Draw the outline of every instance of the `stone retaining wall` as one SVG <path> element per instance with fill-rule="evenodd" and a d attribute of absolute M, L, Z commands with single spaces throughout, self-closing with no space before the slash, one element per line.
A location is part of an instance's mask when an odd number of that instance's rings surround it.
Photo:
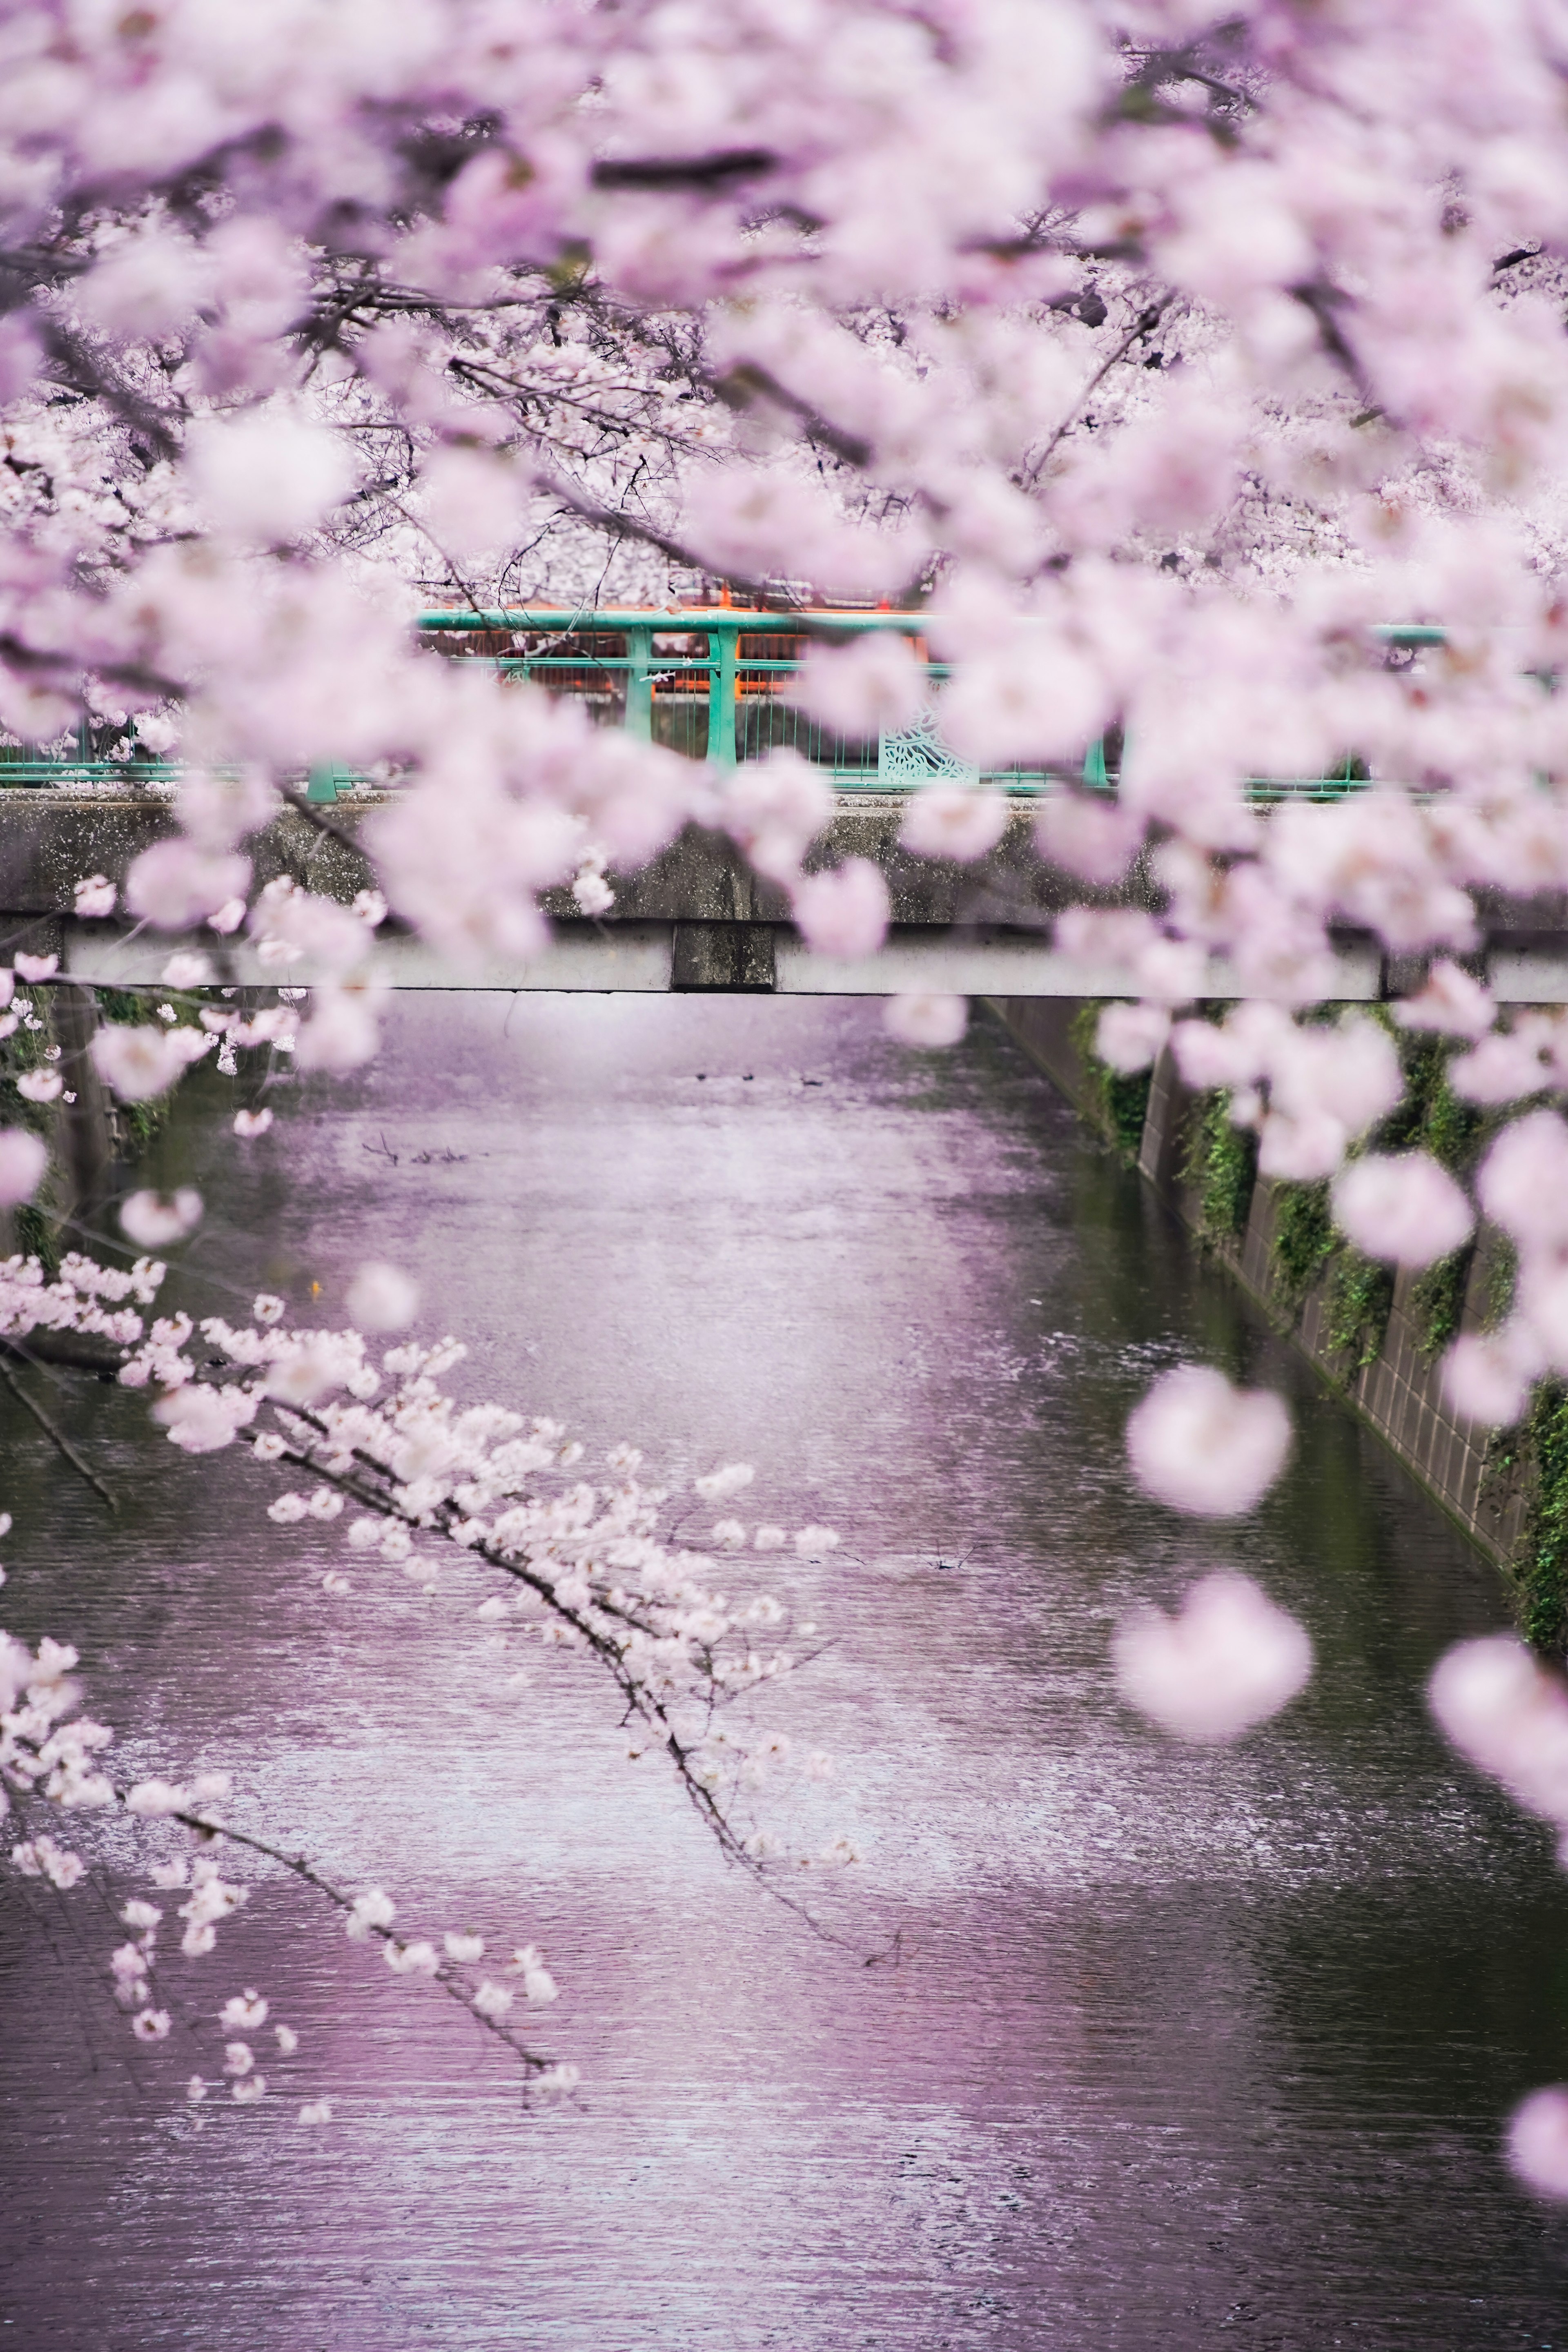
<path fill-rule="evenodd" d="M 1512 1562 L 1524 1528 L 1528 1499 L 1520 1483 L 1488 1472 L 1489 1431 L 1456 1418 L 1442 1397 L 1436 1362 L 1423 1355 L 1409 1309 L 1414 1275 L 1400 1272 L 1383 1345 L 1373 1360 L 1359 1369 L 1331 1346 L 1327 1334 L 1327 1280 L 1310 1290 L 1294 1314 L 1280 1297 L 1271 1254 L 1279 1192 L 1266 1178 L 1257 1181 L 1245 1231 L 1234 1240 L 1205 1240 L 1205 1249 L 1291 1339 L 1334 1390 L 1359 1413 L 1478 1546 L 1501 1565 Z M 1137 1161 L 1140 1173 L 1194 1234 L 1200 1227 L 1200 1203 L 1181 1177 L 1188 1124 L 1197 1100 L 1183 1087 L 1168 1046 L 1153 1071 Z M 1067 1000 L 998 999 L 993 1006 L 1030 1058 L 1080 1111 L 1089 1106 L 1089 1078 L 1073 1032 L 1082 1004 Z M 1484 1236 L 1471 1266 L 1459 1328 L 1479 1329 L 1489 1313 L 1492 1254 Z"/>

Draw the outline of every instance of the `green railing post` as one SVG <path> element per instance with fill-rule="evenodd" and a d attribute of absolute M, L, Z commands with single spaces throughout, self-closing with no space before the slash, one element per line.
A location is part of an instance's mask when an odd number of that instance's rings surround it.
<path fill-rule="evenodd" d="M 334 803 L 339 796 L 339 769 L 334 765 L 311 767 L 309 772 L 305 800 L 311 803 Z"/>
<path fill-rule="evenodd" d="M 651 627 L 628 627 L 626 631 L 627 659 L 625 711 L 625 728 L 631 736 L 642 740 L 652 740 Z"/>
<path fill-rule="evenodd" d="M 736 765 L 736 678 L 738 632 L 732 627 L 721 627 L 709 629 L 710 657 L 709 696 L 708 760 L 721 766 Z"/>

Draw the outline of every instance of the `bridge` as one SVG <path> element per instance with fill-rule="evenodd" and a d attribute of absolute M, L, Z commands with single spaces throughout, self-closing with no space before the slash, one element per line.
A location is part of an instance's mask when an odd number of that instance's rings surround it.
<path fill-rule="evenodd" d="M 1136 995 L 1137 981 L 1113 960 L 1075 959 L 1053 946 L 1054 918 L 1076 903 L 1158 908 L 1158 890 L 1144 862 L 1113 892 L 1093 892 L 1037 857 L 1033 820 L 1041 797 L 1068 783 L 1113 793 L 1116 762 L 1098 742 L 1070 772 L 1044 761 L 981 772 L 943 745 L 934 719 L 947 668 L 929 656 L 920 613 L 708 608 L 447 610 L 422 613 L 418 630 L 435 650 L 581 701 L 595 720 L 729 771 L 787 745 L 817 766 L 835 792 L 835 816 L 809 862 L 814 868 L 867 856 L 887 877 L 893 914 L 888 946 L 877 957 L 842 961 L 812 954 L 795 932 L 782 891 L 755 876 L 727 837 L 694 826 L 640 872 L 609 877 L 616 902 L 607 916 L 585 920 L 565 889 L 546 897 L 552 941 L 538 955 L 456 970 L 393 925 L 383 935 L 378 964 L 394 987 L 656 992 L 691 991 L 884 995 L 921 988 L 1002 998 L 1092 998 Z M 85 726 L 67 751 L 0 743 L 0 922 L 15 945 L 60 955 L 62 971 L 100 984 L 156 985 L 178 940 L 73 917 L 75 880 L 99 871 L 119 883 L 139 852 L 173 832 L 179 762 L 131 755 Z M 789 686 L 812 642 L 843 642 L 870 630 L 894 630 L 910 640 L 927 672 L 931 699 L 911 728 L 857 740 L 832 734 L 789 701 Z M 396 795 L 398 782 L 339 767 L 301 775 L 291 804 L 250 845 L 259 882 L 288 873 L 303 887 L 345 901 L 374 877 L 353 843 L 364 816 Z M 1527 907 L 1484 907 L 1486 973 L 1501 1002 L 1568 1003 L 1568 905 L 1559 897 Z M 1008 822 L 996 849 L 972 866 L 916 857 L 898 839 L 910 793 L 934 780 L 990 783 L 1008 795 Z M 1336 942 L 1338 999 L 1366 1002 L 1403 992 L 1411 974 L 1371 939 L 1346 932 Z M 1259 803 L 1341 798 L 1363 782 L 1351 763 L 1332 777 L 1259 779 L 1251 790 Z M 226 981 L 274 986 L 279 976 L 240 940 L 224 945 Z M 1382 630 L 1386 645 L 1408 656 L 1443 638 L 1439 630 L 1415 625 Z M 1217 1000 L 1243 993 L 1222 957 L 1211 958 L 1203 992 Z M 302 964 L 286 977 L 306 982 L 315 976 Z"/>

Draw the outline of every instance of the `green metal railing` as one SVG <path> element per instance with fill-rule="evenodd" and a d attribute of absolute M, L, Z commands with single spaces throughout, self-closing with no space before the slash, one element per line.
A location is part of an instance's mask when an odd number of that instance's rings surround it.
<path fill-rule="evenodd" d="M 841 641 L 874 631 L 895 631 L 919 642 L 926 626 L 922 615 L 893 613 L 763 612 L 721 607 L 656 614 L 642 609 L 568 610 L 535 608 L 426 612 L 420 616 L 420 631 L 496 669 L 585 701 L 597 719 L 624 727 L 629 734 L 729 768 L 787 745 L 828 772 L 839 790 L 907 790 L 936 774 L 979 776 L 942 745 L 931 719 L 907 731 L 859 740 L 836 735 L 791 705 L 786 689 L 811 639 Z M 1044 763 L 984 772 L 1012 790 L 1038 791 L 1052 775 Z M 925 660 L 934 701 L 948 674 L 945 665 Z"/>
<path fill-rule="evenodd" d="M 729 769 L 787 744 L 821 768 L 839 792 L 908 792 L 931 781 L 987 782 L 1014 793 L 1037 794 L 1066 781 L 1113 793 L 1119 764 L 1112 747 L 1097 740 L 1070 770 L 1044 761 L 982 770 L 959 760 L 940 738 L 941 694 L 949 668 L 924 654 L 925 615 L 917 613 L 742 610 L 722 607 L 655 613 L 645 608 L 518 608 L 426 610 L 416 620 L 420 635 L 443 652 L 582 702 L 596 722 L 619 726 L 632 736 Z M 843 642 L 873 631 L 894 631 L 910 638 L 922 658 L 931 694 L 914 727 L 860 740 L 834 735 L 790 702 L 787 689 L 811 641 Z M 182 763 L 142 755 L 119 761 L 94 751 L 92 732 L 84 721 L 68 752 L 0 741 L 0 786 L 129 784 L 175 781 Z M 1259 778 L 1250 787 L 1255 799 L 1338 798 L 1366 784 L 1365 767 L 1350 757 L 1334 774 L 1316 778 Z M 301 779 L 310 802 L 333 802 L 342 789 L 369 780 L 353 768 L 322 765 Z M 1373 634 L 1390 648 L 1420 649 L 1447 642 L 1442 627 L 1420 624 L 1381 626 Z"/>

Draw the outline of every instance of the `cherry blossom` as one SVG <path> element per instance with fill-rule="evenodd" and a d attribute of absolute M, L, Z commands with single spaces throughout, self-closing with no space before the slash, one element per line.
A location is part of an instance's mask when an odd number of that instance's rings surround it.
<path fill-rule="evenodd" d="M 873 954 L 882 944 L 890 910 L 887 885 L 879 868 L 868 859 L 854 857 L 836 867 L 806 877 L 796 885 L 791 897 L 794 917 L 809 948 L 826 956 L 848 959 Z"/>
<path fill-rule="evenodd" d="M 31 1199 L 42 1182 L 48 1162 L 48 1149 L 42 1139 L 18 1128 L 0 1130 L 0 1206 L 9 1207 Z"/>
<path fill-rule="evenodd" d="M 936 784 L 922 788 L 912 799 L 900 835 L 904 846 L 925 857 L 971 861 L 984 856 L 998 843 L 1009 822 L 1006 797 L 998 792 Z"/>
<path fill-rule="evenodd" d="M 305 1002 L 98 1025 L 91 1069 L 124 1104 L 155 1100 L 207 1053 L 226 1076 L 258 1048 L 331 1081 L 379 1049 L 374 934 L 388 908 L 452 963 L 531 958 L 550 937 L 541 896 L 562 887 L 584 920 L 613 916 L 618 882 L 696 823 L 727 833 L 821 957 L 868 958 L 886 936 L 887 886 L 868 860 L 805 872 L 834 808 L 824 768 L 798 755 L 690 760 L 419 641 L 413 614 L 433 592 L 465 611 L 530 599 L 664 606 L 679 577 L 714 569 L 814 642 L 779 697 L 860 743 L 932 708 L 958 756 L 1045 777 L 1034 834 L 1045 859 L 1095 889 L 1128 883 L 1136 905 L 1074 909 L 1058 944 L 1116 971 L 1100 1049 L 1114 1067 L 1146 1068 L 1166 1035 L 1186 1084 L 1226 1091 L 1268 1179 L 1331 1182 L 1342 1227 L 1365 1250 L 1414 1267 L 1461 1244 L 1469 1213 L 1439 1169 L 1357 1150 L 1401 1098 L 1394 1045 L 1372 1015 L 1294 1019 L 1342 995 L 1346 929 L 1396 992 L 1402 1025 L 1463 1042 L 1448 1076 L 1461 1098 L 1504 1111 L 1568 1085 L 1568 1031 L 1554 1013 L 1506 1011 L 1462 969 L 1497 906 L 1568 888 L 1563 670 L 1564 223 L 1560 31 L 1543 12 L 1341 10 L 1237 17 L 981 0 L 931 18 L 867 0 L 826 9 L 537 10 L 498 43 L 491 14 L 441 0 L 385 11 L 229 12 L 152 9 L 63 55 L 57 10 L 24 0 L 4 32 L 16 124 L 5 209 L 9 304 L 0 369 L 7 452 L 0 723 L 16 746 L 116 737 L 118 761 L 182 756 L 169 824 L 124 879 L 128 917 L 310 987 Z M 178 1451 L 225 1446 L 260 1418 L 312 1480 L 354 1433 L 373 1437 L 374 1508 L 407 1547 L 361 1555 L 425 1580 L 437 1541 L 507 1577 L 536 1553 L 496 1527 L 537 1508 L 564 1544 L 621 1508 L 517 1483 L 569 1475 L 556 1438 L 513 1431 L 515 1474 L 417 1388 L 440 1380 L 328 1333 L 225 1324 L 202 1376 L 178 1317 L 145 1329 L 158 1282 L 73 1259 L 0 1269 L 0 1329 L 81 1331 L 120 1349 Z M 1443 1375 L 1456 1406 L 1481 1422 L 1519 1416 L 1538 1378 L 1568 1369 L 1568 1148 L 1555 1110 L 1509 1125 L 1479 1170 L 1479 1206 L 1519 1248 L 1519 1303 L 1501 1331 L 1460 1339 Z M 1284 1459 L 1285 1412 L 1191 1367 L 1156 1384 L 1128 1435 L 1136 1475 L 1178 1508 L 1249 1509 Z M 360 835 L 377 872 L 352 908 L 280 877 L 251 839 L 316 770 L 374 775 L 385 794 Z M 905 812 L 918 854 L 978 857 L 1007 823 L 1001 793 L 941 780 Z M 693 1655 L 684 1618 L 734 1617 L 641 1587 L 642 1637 Z M 45 1181 L 30 1134 L 0 1136 L 0 1201 L 29 1201 Z M 592 1649 L 614 1613 L 589 1582 L 551 1622 Z M 958 1016 L 911 998 L 889 1021 L 911 1043 L 957 1037 Z M 48 1062 L 16 1076 L 25 1103 L 63 1103 L 68 1076 Z M 890 607 L 846 646 L 821 600 Z M 83 922 L 114 911 L 114 885 L 94 873 L 72 894 Z M 1250 998 L 1218 1023 L 1170 1016 L 1228 987 Z M 165 968 L 171 992 L 208 984 L 183 943 Z M 44 1877 L 71 1864 L 40 1834 L 17 1843 Z M 24 950 L 16 971 L 52 991 L 58 964 Z M 469 1472 L 464 1503 L 440 1454 L 452 1442 Z M 332 824 L 306 800 L 289 824 Z"/>
<path fill-rule="evenodd" d="M 923 1048 L 945 1048 L 956 1044 L 964 1034 L 968 1024 L 968 1003 L 964 997 L 932 992 L 909 992 L 888 998 L 884 1018 L 888 1033 L 902 1044 Z"/>
<path fill-rule="evenodd" d="M 1367 1255 L 1415 1268 L 1429 1265 L 1461 1246 L 1474 1229 L 1474 1214 L 1464 1191 L 1428 1153 L 1415 1152 L 1399 1155 L 1368 1155 L 1347 1165 L 1334 1181 L 1332 1200 L 1335 1223 Z"/>
<path fill-rule="evenodd" d="M 107 877 L 99 874 L 76 880 L 74 887 L 74 913 L 78 919 L 96 919 L 109 917 L 114 912 L 119 892 Z"/>
<path fill-rule="evenodd" d="M 1568 2199 L 1568 2088 L 1555 2086 L 1532 2092 L 1515 2111 L 1508 2123 L 1506 2147 L 1509 2165 L 1523 2184 L 1538 2195 L 1553 2200 Z"/>
<path fill-rule="evenodd" d="M 1196 1742 L 1226 1742 L 1276 1714 L 1303 1689 L 1312 1671 L 1312 1647 L 1305 1630 L 1246 1576 L 1216 1571 L 1195 1581 L 1174 1617 L 1151 1607 L 1138 1610 L 1120 1622 L 1113 1641 L 1113 1655 L 1118 1688 L 1128 1704 L 1178 1738 Z"/>
<path fill-rule="evenodd" d="M 1127 1450 L 1134 1475 L 1145 1490 L 1176 1509 L 1206 1516 L 1231 1517 L 1252 1511 L 1279 1476 L 1290 1446 L 1290 1423 L 1282 1401 L 1268 1391 L 1236 1390 L 1219 1372 L 1206 1366 L 1182 1365 L 1158 1378 L 1127 1423 Z"/>
<path fill-rule="evenodd" d="M 375 1261 L 360 1266 L 347 1294 L 346 1304 L 355 1325 L 366 1331 L 384 1332 L 405 1328 L 415 1319 L 420 1299 L 416 1285 L 399 1268 Z"/>
<path fill-rule="evenodd" d="M 1159 1006 L 1111 1003 L 1101 1012 L 1096 1028 L 1096 1052 L 1113 1069 L 1128 1074 L 1149 1066 L 1157 1057 L 1171 1029 L 1170 1014 Z"/>
<path fill-rule="evenodd" d="M 1536 1661 L 1516 1636 L 1499 1634 L 1465 1642 L 1446 1654 L 1433 1674 L 1427 1692 L 1432 1711 L 1446 1736 L 1479 1768 L 1499 1780 L 1523 1808 L 1568 1828 L 1568 1685 Z"/>
<path fill-rule="evenodd" d="M 166 1092 L 191 1064 L 209 1052 L 215 1041 L 210 1034 L 182 1025 L 170 1029 L 110 1024 L 97 1029 L 91 1042 L 91 1055 L 98 1073 L 122 1100 L 142 1101 Z"/>
<path fill-rule="evenodd" d="M 129 1238 L 141 1249 L 152 1251 L 185 1238 L 200 1222 L 204 1211 L 200 1194 L 191 1188 L 182 1188 L 170 1196 L 144 1189 L 129 1195 L 119 1204 L 120 1223 Z"/>

